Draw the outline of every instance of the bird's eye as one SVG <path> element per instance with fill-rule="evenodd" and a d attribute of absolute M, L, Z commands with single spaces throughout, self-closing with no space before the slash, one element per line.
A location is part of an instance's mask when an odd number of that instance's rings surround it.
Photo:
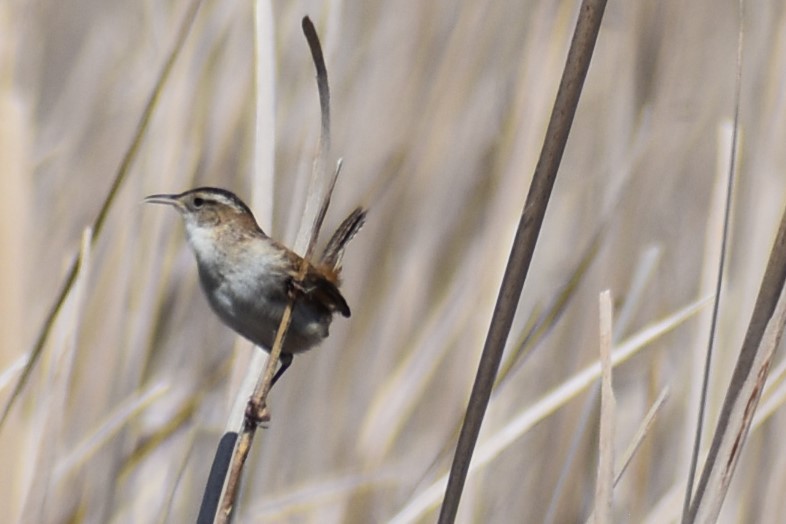
<path fill-rule="evenodd" d="M 193 200 L 193 205 L 195 208 L 199 208 L 203 206 L 205 202 L 204 198 L 196 197 Z"/>

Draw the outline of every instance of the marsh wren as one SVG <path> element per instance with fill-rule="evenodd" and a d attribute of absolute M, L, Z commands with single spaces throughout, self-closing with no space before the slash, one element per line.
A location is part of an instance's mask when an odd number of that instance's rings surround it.
<path fill-rule="evenodd" d="M 281 366 L 273 378 L 274 384 L 291 364 L 294 354 L 309 350 L 327 336 L 335 312 L 349 318 L 351 310 L 338 288 L 342 257 L 345 247 L 363 225 L 367 212 L 361 208 L 355 209 L 341 224 L 328 243 L 322 255 L 315 264 L 309 263 L 303 282 L 297 282 L 303 258 L 265 234 L 259 226 L 248 206 L 230 191 L 203 186 L 180 194 L 159 194 L 146 197 L 143 202 L 172 205 L 184 219 L 188 242 L 196 258 L 201 285 L 211 307 L 223 322 L 240 335 L 269 352 L 272 347 L 284 311 L 292 291 L 297 292 L 290 326 L 280 356 Z"/>

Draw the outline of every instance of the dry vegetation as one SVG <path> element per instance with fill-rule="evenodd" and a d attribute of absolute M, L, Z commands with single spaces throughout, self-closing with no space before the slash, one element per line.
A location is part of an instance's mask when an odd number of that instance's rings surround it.
<path fill-rule="evenodd" d="M 102 205 L 188 5 L 184 2 L 11 0 L 0 5 L 0 180 L 4 193 L 0 222 L 0 399 L 5 402 L 75 254 L 81 249 L 85 260 L 28 385 L 0 431 L 0 509 L 9 522 L 193 522 L 215 446 L 253 349 L 220 324 L 201 297 L 194 264 L 176 215 L 139 205 L 145 195 L 207 185 L 226 187 L 247 198 L 264 229 L 291 244 L 298 228 L 319 127 L 319 110 L 310 55 L 300 30 L 300 17 L 310 14 L 322 36 L 333 95 L 333 152 L 346 160 L 325 226 L 330 230 L 358 203 L 371 206 L 370 219 L 345 258 L 345 291 L 354 316 L 335 322 L 331 338 L 317 350 L 299 357 L 269 398 L 273 421 L 257 438 L 246 477 L 237 522 L 433 522 L 440 479 L 446 473 L 508 252 L 537 157 L 576 15 L 577 2 L 372 2 L 275 2 L 272 9 L 273 34 L 258 34 L 260 45 L 274 55 L 276 78 L 262 78 L 260 99 L 275 109 L 275 122 L 262 122 L 255 146 L 254 16 L 251 2 L 205 0 L 163 91 L 143 141 L 99 235 L 91 242 L 85 231 Z M 712 294 L 717 261 L 735 74 L 737 15 L 735 2 L 647 1 L 610 3 L 503 365 L 509 370 L 492 400 L 459 513 L 460 522 L 579 522 L 590 516 L 595 490 L 599 428 L 599 292 L 610 287 L 614 299 L 614 347 Z M 743 336 L 786 196 L 786 6 L 776 0 L 763 0 L 748 6 L 741 106 L 742 150 L 706 429 L 710 434 Z M 673 522 L 678 519 L 692 442 L 710 308 L 692 309 L 665 333 L 650 333 L 633 358 L 614 367 L 615 449 L 619 459 L 664 387 L 670 394 L 613 494 L 613 519 L 620 522 Z M 777 522 L 786 511 L 782 369 L 779 353 L 757 418 L 721 516 L 721 522 Z M 275 140 L 275 171 L 265 155 Z"/>

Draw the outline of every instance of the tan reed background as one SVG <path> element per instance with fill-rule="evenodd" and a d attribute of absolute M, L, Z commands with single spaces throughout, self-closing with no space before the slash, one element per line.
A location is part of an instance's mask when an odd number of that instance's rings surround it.
<path fill-rule="evenodd" d="M 333 96 L 333 155 L 346 161 L 326 223 L 328 230 L 359 202 L 371 207 L 368 224 L 347 251 L 344 289 L 354 316 L 334 323 L 331 338 L 317 350 L 299 357 L 271 396 L 272 421 L 255 444 L 237 522 L 388 522 L 445 473 L 505 263 L 542 138 L 576 15 L 577 2 L 531 1 L 463 2 L 434 1 L 273 2 L 274 34 L 257 35 L 275 54 L 275 125 L 262 130 L 275 140 L 275 172 L 254 172 L 254 31 L 252 2 L 205 0 L 162 95 L 133 167 L 81 272 L 33 375 L 0 435 L 0 508 L 17 522 L 193 522 L 210 461 L 251 348 L 219 323 L 205 304 L 179 220 L 173 213 L 139 205 L 144 195 L 210 185 L 231 189 L 250 202 L 266 231 L 291 244 L 297 229 L 318 132 L 318 107 L 313 69 L 299 22 L 308 13 L 322 35 Z M 735 2 L 611 1 L 511 339 L 511 347 L 567 288 L 569 302 L 555 324 L 517 365 L 495 395 L 481 435 L 481 445 L 498 436 L 508 423 L 598 358 L 598 293 L 612 289 L 618 343 L 711 293 L 717 258 L 722 179 L 728 157 L 728 123 L 733 114 L 737 19 Z M 0 242 L 0 401 L 9 397 L 18 364 L 32 345 L 74 254 L 108 190 L 184 12 L 186 1 L 11 0 L 0 5 Z M 747 322 L 786 195 L 786 30 L 784 3 L 764 0 L 748 5 L 741 107 L 742 151 L 707 430 L 711 431 Z M 615 369 L 618 457 L 663 386 L 671 395 L 614 493 L 615 522 L 671 522 L 678 516 L 690 450 L 707 328 L 707 307 Z M 459 514 L 460 522 L 580 522 L 591 513 L 597 458 L 597 408 L 589 388 L 493 453 L 471 476 Z M 722 522 L 774 522 L 786 511 L 783 395 L 774 390 L 772 415 L 753 430 L 721 518 Z M 599 231 L 599 250 L 579 285 L 570 281 Z M 560 478 L 585 411 L 589 421 L 562 482 Z M 436 515 L 431 505 L 414 520 L 431 523 Z"/>

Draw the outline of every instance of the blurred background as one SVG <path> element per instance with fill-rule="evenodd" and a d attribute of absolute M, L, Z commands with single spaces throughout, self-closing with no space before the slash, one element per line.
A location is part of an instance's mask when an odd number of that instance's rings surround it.
<path fill-rule="evenodd" d="M 203 299 L 180 219 L 171 210 L 139 204 L 144 196 L 208 185 L 230 188 L 250 204 L 264 230 L 291 246 L 300 223 L 319 129 L 319 109 L 312 61 L 299 23 L 310 15 L 322 38 L 332 91 L 333 158 L 345 161 L 324 229 L 329 233 L 356 204 L 371 207 L 367 225 L 347 249 L 343 290 L 354 314 L 333 324 L 331 339 L 298 358 L 269 398 L 273 421 L 255 440 L 236 522 L 434 522 L 440 499 L 427 495 L 447 471 L 507 257 L 537 159 L 579 4 L 552 0 L 479 2 L 419 1 L 272 2 L 256 12 L 265 21 L 255 35 L 252 2 L 204 0 L 158 100 L 148 129 L 101 232 L 92 244 L 85 233 L 106 197 L 188 7 L 187 1 L 6 0 L 0 4 L 0 220 L 0 401 L 5 403 L 77 252 L 86 257 L 33 374 L 0 432 L 0 506 L 9 522 L 194 522 L 212 456 L 253 348 L 220 323 Z M 592 512 L 597 460 L 598 388 L 591 380 L 525 426 L 510 427 L 598 359 L 598 293 L 609 288 L 615 300 L 615 341 L 620 343 L 712 294 L 717 263 L 734 94 L 738 17 L 736 1 L 610 2 L 506 354 L 504 379 L 492 400 L 460 510 L 459 522 L 581 522 Z M 741 151 L 706 433 L 710 435 L 744 333 L 786 196 L 786 8 L 781 1 L 762 0 L 747 7 L 741 106 Z M 653 337 L 613 373 L 617 410 L 615 449 L 620 458 L 652 403 L 666 387 L 670 395 L 614 492 L 615 522 L 674 522 L 679 515 L 693 436 L 709 312 L 708 307 Z M 753 428 L 721 516 L 721 522 L 777 522 L 786 511 L 783 397 L 768 389 L 763 400 L 773 408 Z M 272 58 L 271 71 L 255 82 L 255 43 Z M 256 97 L 275 116 L 255 123 Z M 779 385 L 780 355 L 770 385 Z"/>

